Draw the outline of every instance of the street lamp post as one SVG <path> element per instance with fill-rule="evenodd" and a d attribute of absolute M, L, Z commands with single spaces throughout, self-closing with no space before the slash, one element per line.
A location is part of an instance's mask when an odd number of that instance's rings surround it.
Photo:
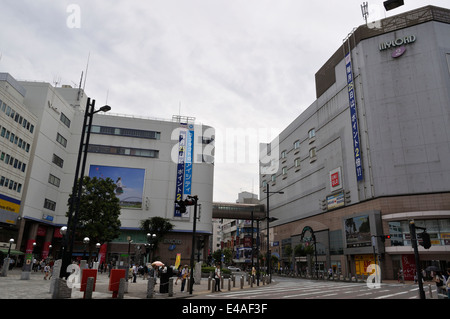
<path fill-rule="evenodd" d="M 75 173 L 72 192 L 72 198 L 69 204 L 68 220 L 67 224 L 69 228 L 67 232 L 67 237 L 64 245 L 70 244 L 68 251 L 65 246 L 63 249 L 62 264 L 61 269 L 60 278 L 67 277 L 68 273 L 66 271 L 67 267 L 70 263 L 73 252 L 73 248 L 78 218 L 80 200 L 82 189 L 82 185 L 88 149 L 93 116 L 95 113 L 102 112 L 108 112 L 112 108 L 107 105 L 102 106 L 100 109 L 95 111 L 95 100 L 87 99 L 87 100 L 82 129 Z M 83 161 L 81 167 L 81 175 L 80 172 L 81 157 L 83 154 Z M 74 208 L 74 201 L 75 203 L 75 212 L 73 212 Z M 85 135 L 87 132 L 86 141 L 85 140 Z M 89 118 L 89 122 L 86 130 L 88 120 Z M 78 189 L 76 188 L 78 180 Z M 83 153 L 83 145 L 84 147 L 84 156 Z"/>
<path fill-rule="evenodd" d="M 269 232 L 269 223 L 272 221 L 276 220 L 276 218 L 269 219 L 269 194 L 283 194 L 285 193 L 281 191 L 275 192 L 270 192 L 269 189 L 269 184 L 267 184 L 266 187 L 266 194 L 267 206 L 266 210 L 267 212 L 266 216 L 267 222 L 267 258 L 266 256 L 267 262 L 267 273 L 269 277 L 269 282 L 271 282 L 271 275 L 270 258 L 271 256 L 270 251 Z"/>
<path fill-rule="evenodd" d="M 7 257 L 9 261 L 10 255 L 11 247 L 14 242 L 14 240 L 12 237 L 9 241 L 9 246 L 7 256 Z"/>

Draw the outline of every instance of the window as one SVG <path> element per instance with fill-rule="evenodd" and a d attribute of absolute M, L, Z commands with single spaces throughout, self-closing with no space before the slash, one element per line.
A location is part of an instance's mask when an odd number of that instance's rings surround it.
<path fill-rule="evenodd" d="M 294 164 L 295 168 L 300 168 L 301 161 L 300 158 L 296 158 L 294 161 Z"/>
<path fill-rule="evenodd" d="M 91 133 L 103 134 L 108 135 L 114 135 L 131 137 L 140 138 L 155 139 L 160 140 L 160 132 L 155 131 L 141 130 L 136 129 L 122 128 L 102 126 L 93 125 L 91 129 Z"/>
<path fill-rule="evenodd" d="M 274 184 L 276 181 L 276 175 L 274 174 L 272 175 L 271 176 L 271 180 Z"/>
<path fill-rule="evenodd" d="M 300 140 L 298 140 L 294 142 L 294 150 L 299 150 L 300 148 Z"/>
<path fill-rule="evenodd" d="M 57 132 L 57 136 L 56 140 L 63 146 L 66 147 L 67 143 L 67 139 L 66 139 L 61 135 L 58 133 Z"/>
<path fill-rule="evenodd" d="M 282 170 L 282 175 L 287 175 L 287 167 L 283 167 Z"/>
<path fill-rule="evenodd" d="M 51 174 L 49 176 L 48 182 L 53 185 L 57 187 L 61 186 L 60 185 L 60 179 L 57 177 Z"/>
<path fill-rule="evenodd" d="M 66 126 L 70 128 L 71 121 L 70 120 L 70 119 L 65 116 L 64 113 L 61 112 L 60 121 L 66 125 Z"/>
<path fill-rule="evenodd" d="M 44 206 L 44 208 L 54 211 L 55 211 L 56 206 L 56 202 L 52 201 L 48 199 L 45 199 Z"/>
<path fill-rule="evenodd" d="M 129 148 L 104 145 L 94 145 L 90 144 L 88 148 L 88 152 L 95 153 L 99 153 L 115 155 L 136 156 L 140 157 L 159 158 L 159 150 L 145 149 Z"/>
<path fill-rule="evenodd" d="M 316 161 L 317 157 L 315 156 L 317 156 L 316 152 L 316 148 L 314 147 L 312 148 L 311 148 L 309 152 L 310 162 L 311 163 L 315 161 Z"/>
<path fill-rule="evenodd" d="M 286 150 L 285 150 L 281 152 L 281 158 L 284 159 L 287 157 L 286 153 L 287 155 Z"/>
<path fill-rule="evenodd" d="M 310 139 L 314 137 L 315 137 L 315 129 L 314 128 L 310 130 L 309 129 L 308 135 Z"/>
<path fill-rule="evenodd" d="M 53 157 L 52 162 L 58 166 L 62 168 L 63 166 L 64 160 L 58 156 L 54 154 L 53 153 Z"/>

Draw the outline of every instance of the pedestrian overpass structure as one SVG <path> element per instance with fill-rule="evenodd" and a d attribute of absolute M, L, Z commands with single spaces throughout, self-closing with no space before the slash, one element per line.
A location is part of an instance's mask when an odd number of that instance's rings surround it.
<path fill-rule="evenodd" d="M 213 205 L 212 218 L 235 219 L 247 219 L 249 220 L 253 218 L 254 220 L 261 219 L 265 218 L 266 214 L 265 209 L 265 205 L 255 204 L 228 203 L 223 202 L 214 202 Z"/>

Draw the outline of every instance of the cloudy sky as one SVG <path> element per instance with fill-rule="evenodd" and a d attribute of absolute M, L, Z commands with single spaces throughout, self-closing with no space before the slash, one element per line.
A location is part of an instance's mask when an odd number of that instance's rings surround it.
<path fill-rule="evenodd" d="M 254 132 L 251 141 L 268 142 L 315 100 L 314 74 L 338 48 L 352 29 L 364 23 L 360 7 L 362 0 L 332 0 L 316 1 L 294 0 L 116 0 L 2 0 L 0 15 L 2 26 L 0 33 L 0 71 L 9 73 L 19 80 L 41 81 L 78 86 L 83 70 L 86 77 L 85 89 L 88 96 L 100 103 L 108 102 L 114 113 L 170 119 L 176 114 L 195 117 L 197 122 L 216 128 L 216 153 L 214 201 L 235 201 L 240 191 L 259 192 L 257 147 L 255 143 L 245 146 L 246 156 L 238 156 L 227 138 L 239 131 Z M 405 0 L 404 6 L 388 12 L 382 6 L 383 0 L 369 0 L 370 20 L 380 19 L 431 4 L 449 8 L 448 0 Z"/>

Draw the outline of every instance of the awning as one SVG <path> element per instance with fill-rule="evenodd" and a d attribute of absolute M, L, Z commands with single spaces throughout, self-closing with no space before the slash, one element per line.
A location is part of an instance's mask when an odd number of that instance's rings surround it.
<path fill-rule="evenodd" d="M 10 254 L 11 256 L 16 255 L 23 255 L 24 253 L 20 251 L 11 249 L 10 252 Z M 0 252 L 4 254 L 5 255 L 9 254 L 8 253 L 8 248 L 0 248 Z"/>

